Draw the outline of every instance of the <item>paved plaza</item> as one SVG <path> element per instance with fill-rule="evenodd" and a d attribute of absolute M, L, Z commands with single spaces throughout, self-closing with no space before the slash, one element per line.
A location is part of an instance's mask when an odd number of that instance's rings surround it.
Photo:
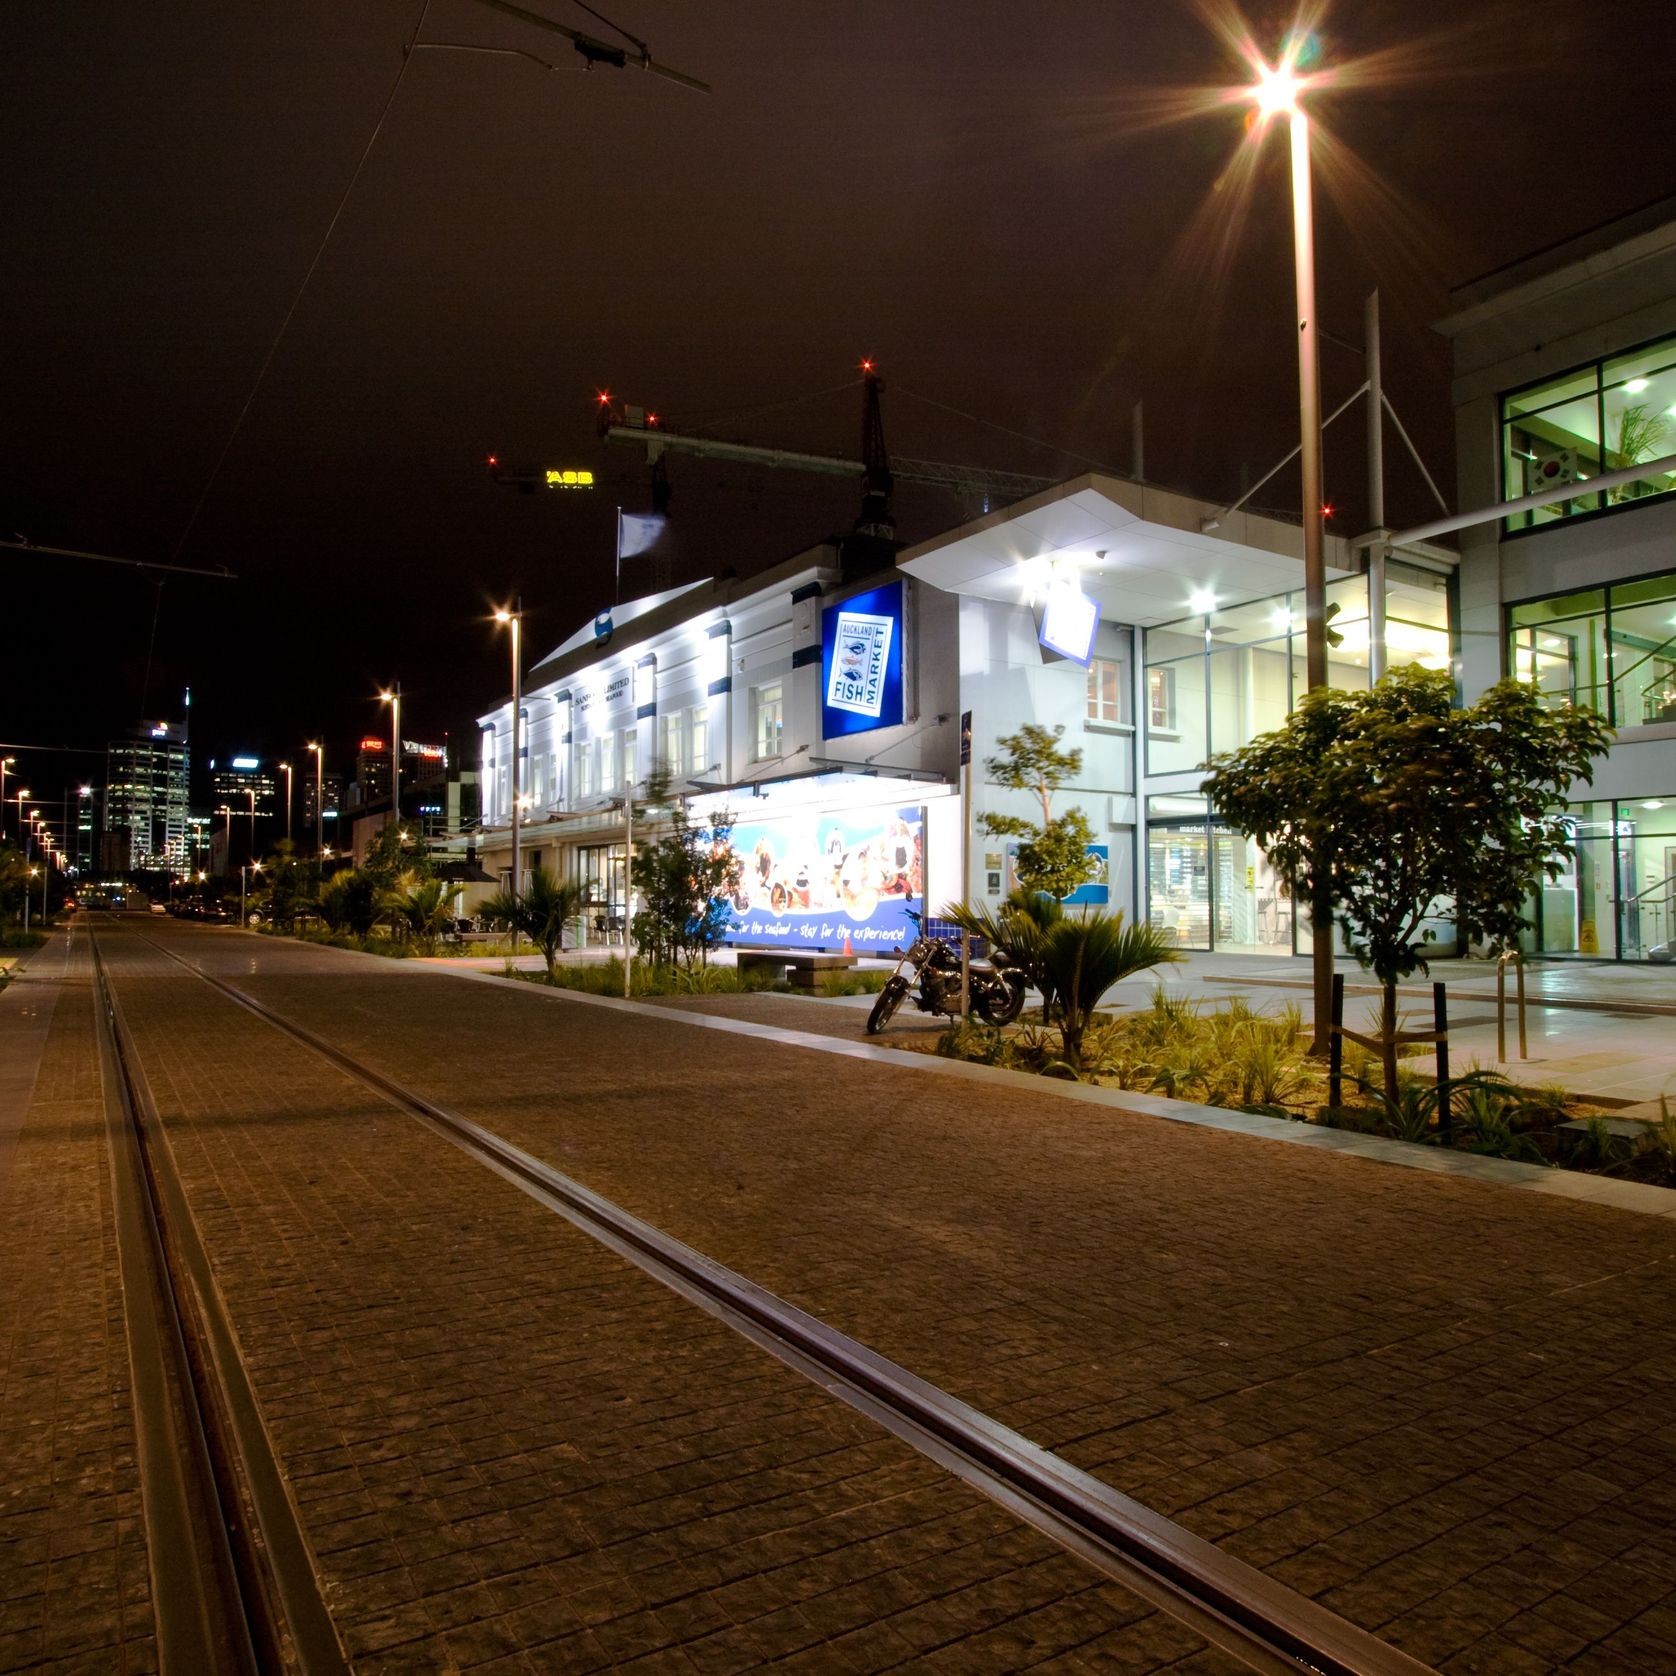
<path fill-rule="evenodd" d="M 103 952 L 337 1623 L 356 1670 L 742 1670 L 776 1662 L 816 1670 L 1225 1670 L 1221 1654 L 193 977 L 163 947 L 214 972 L 388 1076 L 477 1122 L 1416 1658 L 1452 1672 L 1676 1670 L 1676 1222 L 1078 1102 L 1024 1078 L 963 1078 L 903 1053 L 854 1050 L 867 1002 L 764 995 L 627 1006 L 449 970 L 162 921 L 102 928 Z M 3 1433 L 16 1461 L 0 1502 L 0 1669 L 150 1669 L 149 1605 L 103 1161 L 86 933 L 55 939 L 0 996 L 0 1225 Z M 1532 1041 L 1553 1055 L 1623 1026 L 1602 1053 L 1669 1033 L 1668 1016 L 1555 1010 Z M 1249 960 L 1261 970 L 1176 969 L 1170 980 L 1209 995 L 1298 970 Z"/>

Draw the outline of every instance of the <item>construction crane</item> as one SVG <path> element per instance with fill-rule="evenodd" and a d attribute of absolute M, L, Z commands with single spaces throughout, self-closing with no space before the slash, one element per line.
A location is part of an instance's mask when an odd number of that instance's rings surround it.
<path fill-rule="evenodd" d="M 666 428 L 644 406 L 614 405 L 608 395 L 601 394 L 601 435 L 606 441 L 642 446 L 656 475 L 662 472 L 664 455 L 679 453 L 764 466 L 862 479 L 863 504 L 855 533 L 887 540 L 895 538 L 889 500 L 895 483 L 913 483 L 952 491 L 965 503 L 984 513 L 1058 484 L 1057 478 L 888 456 L 885 449 L 880 398 L 884 384 L 872 360 L 861 363 L 864 391 L 861 460 L 744 444 Z"/>

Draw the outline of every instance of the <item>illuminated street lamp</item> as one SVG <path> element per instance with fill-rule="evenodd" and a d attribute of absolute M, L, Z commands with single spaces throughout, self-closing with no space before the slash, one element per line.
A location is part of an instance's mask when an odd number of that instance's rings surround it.
<path fill-rule="evenodd" d="M 520 718 L 521 704 L 521 597 L 511 609 L 500 609 L 493 614 L 496 622 L 510 627 L 511 664 L 512 672 L 510 796 L 511 802 L 511 860 L 512 888 L 515 896 L 521 892 Z M 516 930 L 512 935 L 516 949 Z"/>
<path fill-rule="evenodd" d="M 311 742 L 305 747 L 315 754 L 316 826 L 316 856 L 324 855 L 323 838 L 323 742 Z"/>
<path fill-rule="evenodd" d="M 253 862 L 240 865 L 241 882 L 240 911 L 240 924 L 243 929 L 247 924 L 246 904 L 247 900 L 247 880 L 250 875 L 259 874 L 262 870 L 262 862 Z"/>
<path fill-rule="evenodd" d="M 392 706 L 392 726 L 391 741 L 392 809 L 391 820 L 399 822 L 400 758 L 400 723 L 401 685 L 398 680 L 391 689 L 380 690 L 380 701 L 388 703 Z"/>
<path fill-rule="evenodd" d="M 286 777 L 285 822 L 285 836 L 288 843 L 292 837 L 293 770 L 290 761 L 283 761 L 276 764 Z"/>
<path fill-rule="evenodd" d="M 0 757 L 0 839 L 4 838 L 3 808 L 5 797 L 4 785 L 7 769 L 15 765 L 15 757 L 9 756 Z"/>
<path fill-rule="evenodd" d="M 1310 692 L 1328 685 L 1323 514 L 1319 336 L 1315 297 L 1315 269 L 1309 116 L 1298 101 L 1312 79 L 1298 75 L 1298 62 L 1307 40 L 1297 33 L 1288 40 L 1276 65 L 1256 64 L 1257 79 L 1249 91 L 1262 126 L 1283 115 L 1289 124 L 1293 219 L 1304 563 L 1306 687 Z M 1325 1052 L 1330 1028 L 1333 962 L 1331 910 L 1320 900 L 1311 902 L 1314 1052 Z"/>

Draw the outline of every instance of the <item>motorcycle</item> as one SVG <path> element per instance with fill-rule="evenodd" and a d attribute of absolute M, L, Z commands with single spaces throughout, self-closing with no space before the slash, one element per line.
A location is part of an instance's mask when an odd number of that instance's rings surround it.
<path fill-rule="evenodd" d="M 920 931 L 909 949 L 895 949 L 899 962 L 879 993 L 865 1026 L 869 1035 L 879 1034 L 911 992 L 921 1011 L 959 1017 L 961 993 L 961 958 L 958 944 L 926 934 L 921 914 L 909 908 L 906 913 Z M 1023 1009 L 1027 985 L 1023 974 L 997 949 L 988 961 L 971 961 L 968 970 L 970 1011 L 996 1027 L 1014 1021 Z"/>

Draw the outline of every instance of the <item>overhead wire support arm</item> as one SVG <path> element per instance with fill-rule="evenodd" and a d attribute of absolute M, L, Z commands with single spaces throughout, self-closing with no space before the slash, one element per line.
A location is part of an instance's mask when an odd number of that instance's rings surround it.
<path fill-rule="evenodd" d="M 80 559 L 150 571 L 158 571 L 217 579 L 236 580 L 236 574 L 226 569 L 209 569 L 136 559 L 15 540 L 0 540 L 0 549 L 45 556 Z"/>
<path fill-rule="evenodd" d="M 708 94 L 712 91 L 709 84 L 655 61 L 646 45 L 625 34 L 625 38 L 634 43 L 632 47 L 619 46 L 588 35 L 506 0 L 476 0 L 481 4 L 535 26 L 557 34 L 569 40 L 589 68 L 598 63 L 618 68 L 635 67 L 663 77 L 695 91 Z"/>

